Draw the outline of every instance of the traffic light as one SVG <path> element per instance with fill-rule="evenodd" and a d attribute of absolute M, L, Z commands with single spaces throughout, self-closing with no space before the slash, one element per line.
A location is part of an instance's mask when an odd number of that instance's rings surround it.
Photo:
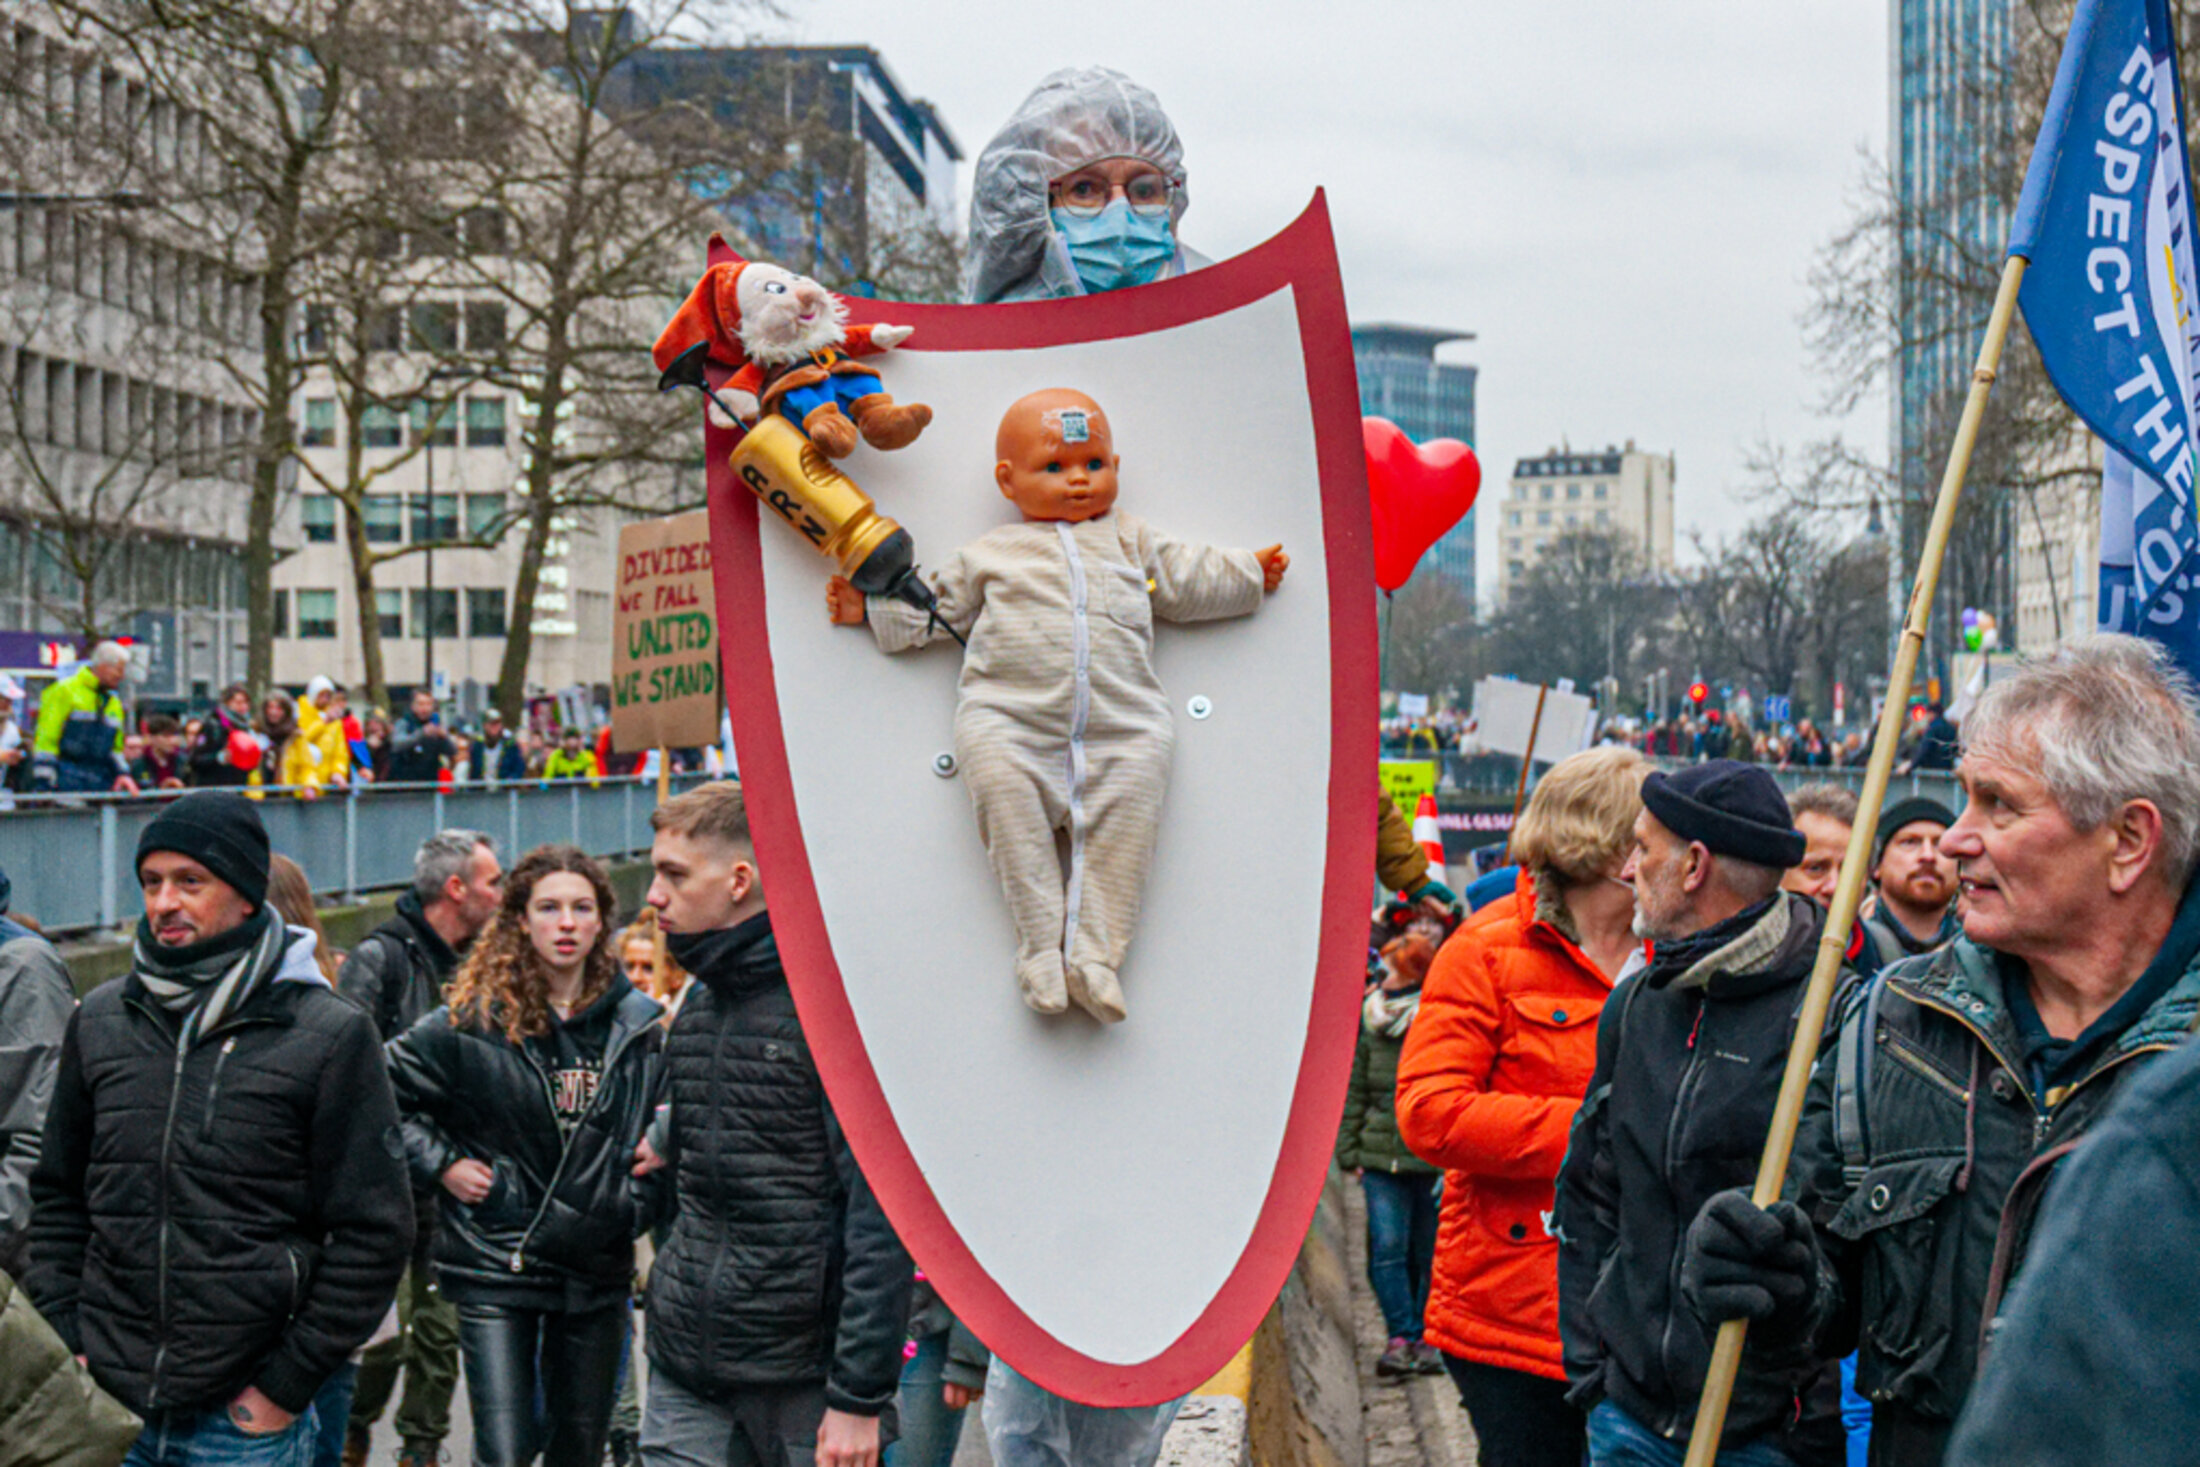
<path fill-rule="evenodd" d="M 1690 702 L 1700 709 L 1707 701 L 1710 691 L 1709 686 L 1703 681 L 1699 680 L 1692 683 L 1688 689 L 1687 695 Z"/>

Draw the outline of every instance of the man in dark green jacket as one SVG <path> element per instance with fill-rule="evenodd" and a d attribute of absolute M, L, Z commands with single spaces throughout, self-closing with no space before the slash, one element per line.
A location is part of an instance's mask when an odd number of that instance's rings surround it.
<path fill-rule="evenodd" d="M 1874 1403 L 1872 1461 L 1880 1467 L 1938 1467 L 1978 1367 L 1980 1342 L 2024 1260 L 2039 1202 L 2057 1164 L 2151 1060 L 2186 1041 L 2200 1013 L 2200 887 L 2191 880 L 2200 850 L 2200 695 L 2151 642 L 2102 636 L 2069 645 L 1988 690 L 1966 721 L 1961 780 L 1970 804 L 1942 840 L 1958 867 L 1964 935 L 1940 952 L 1894 964 L 1850 1008 L 1834 1046 L 1821 1058 L 1796 1142 L 1785 1201 L 1759 1211 L 1739 1189 L 1710 1199 L 1690 1231 L 1682 1288 L 1704 1320 L 1750 1317 L 1753 1355 L 1859 1353 L 1858 1386 Z"/>

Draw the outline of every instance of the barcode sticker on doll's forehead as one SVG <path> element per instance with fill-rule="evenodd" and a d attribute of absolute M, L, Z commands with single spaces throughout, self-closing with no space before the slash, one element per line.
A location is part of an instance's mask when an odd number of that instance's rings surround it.
<path fill-rule="evenodd" d="M 1075 408 L 1063 408 L 1048 411 L 1044 416 L 1049 425 L 1056 429 L 1063 444 L 1084 443 L 1090 441 L 1091 431 L 1090 416 L 1086 410 Z"/>

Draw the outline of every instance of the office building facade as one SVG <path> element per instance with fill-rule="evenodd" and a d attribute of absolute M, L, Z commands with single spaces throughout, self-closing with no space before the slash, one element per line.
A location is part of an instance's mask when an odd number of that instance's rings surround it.
<path fill-rule="evenodd" d="M 1613 531 L 1633 540 L 1651 571 L 1670 571 L 1674 562 L 1674 455 L 1642 452 L 1630 438 L 1624 445 L 1591 452 L 1560 448 L 1516 463 L 1502 504 L 1496 507 L 1499 519 L 1499 603 L 1546 553 L 1554 538 L 1574 530 Z"/>

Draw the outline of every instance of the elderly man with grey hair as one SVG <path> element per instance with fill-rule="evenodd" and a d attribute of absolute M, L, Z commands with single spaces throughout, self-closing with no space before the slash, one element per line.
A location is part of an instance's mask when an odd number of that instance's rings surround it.
<path fill-rule="evenodd" d="M 1962 935 L 1941 950 L 1889 965 L 1853 1002 L 1815 1074 L 1782 1201 L 1760 1211 L 1738 1190 L 1711 1199 L 1690 1230 L 1682 1289 L 1705 1321 L 1750 1317 L 1752 1354 L 1837 1356 L 1859 1349 L 1858 1386 L 1874 1403 L 1872 1461 L 1885 1467 L 1940 1463 L 1977 1371 L 1982 1341 L 2025 1257 L 2042 1198 L 2060 1160 L 2159 1057 L 2186 1042 L 2200 1013 L 2200 899 L 2192 879 L 2200 836 L 2200 694 L 2152 642 L 2105 635 L 2072 643 L 1989 688 L 1964 724 L 1959 778 L 1969 804 L 1940 842 L 1957 867 Z M 2091 1301 L 2072 1297 L 2058 1307 L 2084 1312 Z"/>
<path fill-rule="evenodd" d="M 360 941 L 339 971 L 338 991 L 372 1014 L 385 1043 L 436 1008 L 463 952 L 498 910 L 503 873 L 491 838 L 477 831 L 447 828 L 428 837 L 416 851 L 413 887 L 398 899 L 395 915 Z M 441 1297 L 430 1262 L 439 1211 L 433 1195 L 416 1193 L 415 1255 L 399 1293 L 400 1336 L 370 1349 L 361 1364 L 347 1428 L 344 1460 L 356 1467 L 367 1459 L 372 1427 L 389 1402 L 402 1370 L 406 1387 L 395 1418 L 401 1467 L 431 1467 L 439 1461 L 458 1373 L 458 1325 L 455 1307 Z"/>
<path fill-rule="evenodd" d="M 32 785 L 40 793 L 139 793 L 123 751 L 127 719 L 117 691 L 129 671 L 128 652 L 118 643 L 103 640 L 76 671 L 46 688 L 40 697 L 38 718 L 33 739 Z"/>

